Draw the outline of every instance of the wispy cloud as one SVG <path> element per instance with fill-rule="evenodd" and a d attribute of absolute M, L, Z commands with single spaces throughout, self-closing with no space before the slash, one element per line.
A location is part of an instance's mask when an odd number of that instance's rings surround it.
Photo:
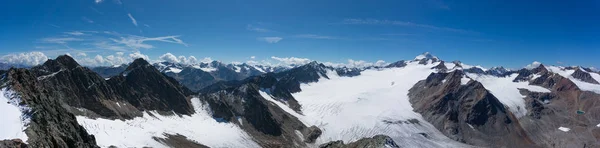
<path fill-rule="evenodd" d="M 116 44 L 105 41 L 101 41 L 99 42 L 93 43 L 94 47 L 100 49 L 110 50 L 115 51 L 127 51 L 125 47 L 117 45 Z"/>
<path fill-rule="evenodd" d="M 128 15 L 132 22 L 135 26 L 139 26 L 138 25 L 136 20 L 129 12 Z"/>
<path fill-rule="evenodd" d="M 275 60 L 283 63 L 287 65 L 300 65 L 307 64 L 311 62 L 311 60 L 307 58 L 287 57 L 280 57 L 272 56 L 271 58 Z"/>
<path fill-rule="evenodd" d="M 90 23 L 94 23 L 94 21 L 86 17 L 82 17 L 82 20 L 85 22 Z"/>
<path fill-rule="evenodd" d="M 271 32 L 273 31 L 268 29 L 257 27 L 251 24 L 248 24 L 246 28 L 246 29 L 250 31 L 261 32 Z"/>
<path fill-rule="evenodd" d="M 88 7 L 91 9 L 95 12 L 101 15 L 102 15 L 105 13 L 101 12 L 93 7 Z"/>
<path fill-rule="evenodd" d="M 154 46 L 149 44 L 143 43 L 146 42 L 151 41 L 155 41 L 171 43 L 180 44 L 186 46 L 188 45 L 182 41 L 182 40 L 178 38 L 180 36 L 172 36 L 154 37 L 150 38 L 148 37 L 129 35 L 131 36 L 121 37 L 119 41 L 119 39 L 115 39 L 111 38 L 111 40 L 117 43 L 125 45 L 128 47 L 135 49 L 147 49 L 154 48 Z"/>
<path fill-rule="evenodd" d="M 142 24 L 146 27 L 151 28 L 151 26 L 147 24 Z"/>
<path fill-rule="evenodd" d="M 61 28 L 62 27 L 52 24 L 47 24 L 50 26 L 57 28 Z"/>
<path fill-rule="evenodd" d="M 79 41 L 83 41 L 83 39 L 77 38 L 73 38 L 67 37 L 69 38 L 45 38 L 41 39 L 41 42 L 46 43 L 64 44 L 68 43 L 66 42 Z"/>
<path fill-rule="evenodd" d="M 77 36 L 85 35 L 85 33 L 78 31 L 73 31 L 71 32 L 63 32 L 66 34 Z"/>
<path fill-rule="evenodd" d="M 284 39 L 281 37 L 259 37 L 261 38 L 257 38 L 257 40 L 262 41 L 264 41 L 268 43 L 277 43 L 282 40 Z"/>
<path fill-rule="evenodd" d="M 340 39 L 339 37 L 329 36 L 318 35 L 312 34 L 299 34 L 301 35 L 297 35 L 294 37 L 302 38 L 317 39 Z"/>
<path fill-rule="evenodd" d="M 346 19 L 341 23 L 343 24 L 358 25 L 394 25 L 401 26 L 414 27 L 430 29 L 435 30 L 439 30 L 452 32 L 463 33 L 473 33 L 478 34 L 478 32 L 471 31 L 467 30 L 453 28 L 436 26 L 432 25 L 415 23 L 402 21 L 388 20 L 367 19 Z"/>
<path fill-rule="evenodd" d="M 96 5 L 97 4 L 103 2 L 103 0 L 95 0 Z"/>
<path fill-rule="evenodd" d="M 389 36 L 413 36 L 417 34 L 403 33 L 388 33 L 386 34 L 382 34 L 380 35 Z"/>

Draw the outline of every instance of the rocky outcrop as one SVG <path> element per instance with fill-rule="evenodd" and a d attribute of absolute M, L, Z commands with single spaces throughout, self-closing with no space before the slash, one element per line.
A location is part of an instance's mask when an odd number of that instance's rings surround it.
<path fill-rule="evenodd" d="M 165 134 L 163 135 L 167 138 L 154 137 L 152 138 L 156 141 L 166 145 L 167 146 L 174 148 L 209 148 L 209 147 L 198 143 L 194 141 L 189 139 L 186 137 L 182 135 L 176 134 L 177 135 Z"/>
<path fill-rule="evenodd" d="M 403 60 L 399 61 L 398 61 L 390 64 L 384 67 L 386 68 L 390 68 L 394 67 L 398 68 L 405 67 L 407 65 L 405 61 Z"/>
<path fill-rule="evenodd" d="M 10 140 L 0 140 L 0 148 L 26 148 L 28 147 L 26 143 L 25 143 L 20 139 L 14 139 Z"/>
<path fill-rule="evenodd" d="M 263 97 L 259 92 L 262 91 L 267 92 L 272 97 L 288 104 L 292 104 L 291 101 L 295 101 L 289 92 L 283 86 L 278 90 L 277 80 L 273 74 L 266 74 L 237 82 L 223 83 L 217 83 L 216 86 L 210 86 L 200 91 L 200 100 L 207 104 L 212 112 L 213 117 L 219 121 L 226 122 L 232 122 L 237 124 L 254 138 L 257 143 L 264 147 L 305 147 L 307 143 L 312 143 L 322 133 L 317 127 L 308 127 L 298 120 L 297 118 L 280 108 L 289 106 L 278 106 Z M 280 99 L 281 94 L 286 94 L 290 97 L 285 100 Z M 297 131 L 301 133 L 304 137 L 298 137 Z"/>
<path fill-rule="evenodd" d="M 10 69 L 5 76 L 5 86 L 16 93 L 15 97 L 19 97 L 22 101 L 21 103 L 24 104 L 31 109 L 26 115 L 30 117 L 30 121 L 25 131 L 28 137 L 27 143 L 29 147 L 67 147 L 90 148 L 97 147 L 94 136 L 88 134 L 84 128 L 78 124 L 75 116 L 61 106 L 60 98 L 56 98 L 50 90 L 46 89 L 43 84 L 39 81 L 37 75 L 26 69 Z"/>
<path fill-rule="evenodd" d="M 42 65 L 31 68 L 32 74 L 33 72 L 42 86 L 48 90 L 51 97 L 61 101 L 70 112 L 91 117 L 100 117 L 114 119 L 128 119 L 142 115 L 141 111 L 150 110 L 155 110 L 163 112 L 168 112 L 173 111 L 180 114 L 192 114 L 193 110 L 188 100 L 187 96 L 191 95 L 191 91 L 181 85 L 175 80 L 161 73 L 143 59 L 137 59 L 123 71 L 118 75 L 110 78 L 106 80 L 91 70 L 78 64 L 75 60 L 68 56 L 64 55 L 58 57 L 54 60 L 48 60 Z"/>
<path fill-rule="evenodd" d="M 400 148 L 389 136 L 383 135 L 376 135 L 376 136 L 369 138 L 364 138 L 357 141 L 346 144 L 345 145 L 343 141 L 334 141 L 320 145 L 319 148 L 385 148 Z"/>
<path fill-rule="evenodd" d="M 126 69 L 128 65 L 122 64 L 122 65 L 106 67 L 94 67 L 90 69 L 95 72 L 100 75 L 100 76 L 104 78 L 108 78 L 114 76 L 116 76 L 122 72 Z"/>
<path fill-rule="evenodd" d="M 123 73 L 118 76 L 109 78 L 108 82 L 119 96 L 140 110 L 154 110 L 167 112 L 172 111 L 176 113 L 189 115 L 195 112 L 187 96 L 191 95 L 193 93 L 183 86 L 180 85 L 176 80 L 161 73 L 146 61 L 140 58 L 135 60 Z"/>
<path fill-rule="evenodd" d="M 445 66 L 445 62 L 443 61 L 441 61 L 438 65 L 432 68 L 432 69 L 436 69 L 440 71 L 441 72 L 445 72 L 449 69 Z"/>
<path fill-rule="evenodd" d="M 208 72 L 202 71 L 204 70 L 194 68 L 186 67 L 179 73 L 166 73 L 166 75 L 171 77 L 175 79 L 188 88 L 193 91 L 197 91 L 203 88 L 222 80 L 222 79 L 217 78 L 210 73 Z"/>
<path fill-rule="evenodd" d="M 569 79 L 553 73 L 546 73 L 534 80 L 530 81 L 530 85 L 536 85 L 544 87 L 552 91 L 550 93 L 532 92 L 525 89 L 521 89 L 521 94 L 525 96 L 527 115 L 519 120 L 522 127 L 528 134 L 532 140 L 542 147 L 596 147 L 600 146 L 597 142 L 600 138 L 595 136 L 598 132 L 596 125 L 600 119 L 600 115 L 596 112 L 600 111 L 600 94 L 581 90 Z M 570 131 L 564 131 L 557 129 L 561 127 L 570 129 Z M 578 114 L 580 110 L 584 114 Z"/>
<path fill-rule="evenodd" d="M 583 71 L 579 68 L 578 67 L 572 75 L 571 73 L 571 76 L 582 81 L 589 83 L 596 84 L 600 84 L 600 83 L 593 78 L 590 74 L 590 73 Z"/>
<path fill-rule="evenodd" d="M 471 80 L 466 85 L 461 85 L 461 80 L 464 76 L 463 71 L 454 71 L 450 73 L 433 73 L 424 80 L 420 81 L 411 88 L 409 92 L 410 101 L 413 106 L 415 111 L 422 114 L 424 118 L 432 124 L 444 134 L 452 139 L 469 144 L 481 146 L 506 147 L 534 147 L 535 145 L 520 126 L 516 117 L 493 95 L 489 91 L 485 89 L 481 83 Z"/>

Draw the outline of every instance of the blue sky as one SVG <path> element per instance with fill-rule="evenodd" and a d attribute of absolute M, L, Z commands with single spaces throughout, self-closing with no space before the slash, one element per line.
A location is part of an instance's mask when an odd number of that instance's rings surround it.
<path fill-rule="evenodd" d="M 536 60 L 549 65 L 575 65 L 600 67 L 600 1 L 558 1 L 530 2 L 511 0 L 480 1 L 474 0 L 461 1 L 439 0 L 385 0 L 379 1 L 307 0 L 271 0 L 261 1 L 227 0 L 212 1 L 196 0 L 67 0 L 53 1 L 31 0 L 6 0 L 0 2 L 0 55 L 5 55 L 39 51 L 52 58 L 59 54 L 85 55 L 91 59 L 100 54 L 106 62 L 108 56 L 122 51 L 125 56 L 137 51 L 154 59 L 168 52 L 175 55 L 194 56 L 199 59 L 206 57 L 226 62 L 269 59 L 273 56 L 280 57 L 299 57 L 313 60 L 343 63 L 350 59 L 374 62 L 378 60 L 389 62 L 405 59 L 411 59 L 423 52 L 428 51 L 447 61 L 460 60 L 466 63 L 488 67 L 501 65 L 513 68 L 522 67 Z"/>

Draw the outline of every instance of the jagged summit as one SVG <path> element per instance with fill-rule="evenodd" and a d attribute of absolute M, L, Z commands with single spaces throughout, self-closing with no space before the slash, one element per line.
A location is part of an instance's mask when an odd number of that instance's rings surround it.
<path fill-rule="evenodd" d="M 432 59 L 437 59 L 439 60 L 437 56 L 433 56 L 430 52 L 426 52 L 422 54 L 415 57 L 415 60 Z"/>
<path fill-rule="evenodd" d="M 529 69 L 529 70 L 539 67 L 541 64 L 542 66 L 542 63 L 537 61 L 535 61 L 530 64 L 524 67 L 525 69 Z"/>
<path fill-rule="evenodd" d="M 147 61 L 142 58 L 137 58 L 139 59 L 136 59 L 130 64 L 126 70 L 131 70 L 131 69 L 143 66 L 148 66 L 150 65 Z"/>

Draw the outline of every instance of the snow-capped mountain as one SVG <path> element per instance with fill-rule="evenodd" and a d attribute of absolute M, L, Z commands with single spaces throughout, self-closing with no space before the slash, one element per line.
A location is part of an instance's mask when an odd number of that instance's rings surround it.
<path fill-rule="evenodd" d="M 15 147 L 20 144 L 35 147 L 316 147 L 561 147 L 598 147 L 597 133 L 600 117 L 594 116 L 600 108 L 594 104 L 600 103 L 600 74 L 590 68 L 550 66 L 535 62 L 522 69 L 510 70 L 500 67 L 486 69 L 480 66 L 473 66 L 457 61 L 448 62 L 430 53 L 425 53 L 410 60 L 403 60 L 381 67 L 351 68 L 327 66 L 316 61 L 304 65 L 279 69 L 265 66 L 242 64 L 224 64 L 217 61 L 188 65 L 163 62 L 151 64 L 140 58 L 125 66 L 118 66 L 111 69 L 94 70 L 81 66 L 68 56 L 62 56 L 30 69 L 12 69 L 1 72 L 0 98 L 12 103 L 0 106 L 1 113 L 10 123 L 0 128 L 0 139 L 21 139 L 0 141 L 0 147 Z M 120 67 L 125 67 L 120 72 L 110 75 Z"/>

